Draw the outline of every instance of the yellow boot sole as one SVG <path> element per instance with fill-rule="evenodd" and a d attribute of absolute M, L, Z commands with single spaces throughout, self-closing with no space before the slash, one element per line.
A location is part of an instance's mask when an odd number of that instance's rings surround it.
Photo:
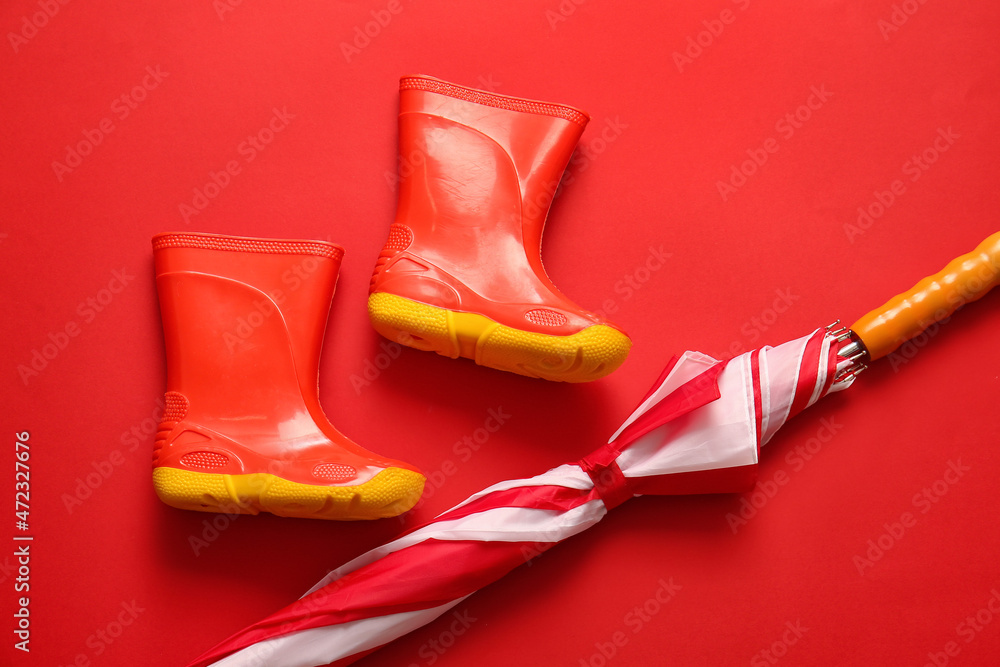
<path fill-rule="evenodd" d="M 197 472 L 167 467 L 153 469 L 154 488 L 161 500 L 172 507 L 198 511 L 232 514 L 257 514 L 263 511 L 286 517 L 338 520 L 365 520 L 396 516 L 412 508 L 420 498 L 425 480 L 424 475 L 398 467 L 385 469 L 363 484 L 352 486 L 325 486 L 296 483 L 267 473 L 236 475 Z"/>
<path fill-rule="evenodd" d="M 477 364 L 526 376 L 565 382 L 585 382 L 597 379 L 611 373 L 623 363 L 631 347 L 631 339 L 608 325 L 594 325 L 569 336 L 547 335 L 508 327 L 482 315 L 454 311 L 424 304 L 388 293 L 373 293 L 368 298 L 369 317 L 377 332 L 389 339 L 414 348 L 434 352 L 452 358 L 462 357 L 474 360 Z"/>

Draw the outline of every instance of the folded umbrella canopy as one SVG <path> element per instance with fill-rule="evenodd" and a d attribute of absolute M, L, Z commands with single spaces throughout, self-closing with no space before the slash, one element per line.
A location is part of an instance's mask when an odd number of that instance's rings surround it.
<path fill-rule="evenodd" d="M 764 347 L 723 362 L 697 352 L 687 352 L 671 362 L 641 403 L 606 444 L 578 462 L 565 464 L 535 477 L 498 483 L 394 541 L 366 553 L 327 575 L 295 603 L 235 634 L 190 664 L 217 667 L 346 665 L 440 616 L 471 594 L 554 545 L 596 524 L 613 508 L 635 495 L 739 492 L 753 488 L 759 451 L 786 421 L 827 394 L 848 388 L 868 362 L 886 355 L 931 324 L 949 317 L 957 308 L 986 294 L 1000 279 L 1000 236 L 997 232 L 973 251 L 861 319 L 850 329 L 831 326 L 775 347 Z"/>

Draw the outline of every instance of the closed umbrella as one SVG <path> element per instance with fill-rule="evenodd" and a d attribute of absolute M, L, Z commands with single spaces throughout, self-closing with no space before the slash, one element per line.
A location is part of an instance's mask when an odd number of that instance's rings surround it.
<path fill-rule="evenodd" d="M 1000 281 L 1000 236 L 999 232 L 937 273 L 862 318 L 850 328 L 832 325 L 775 347 L 764 347 L 724 361 L 691 350 L 672 360 L 642 401 L 606 444 L 577 462 L 564 464 L 537 476 L 497 483 L 399 538 L 362 555 L 327 575 L 298 601 L 239 632 L 195 660 L 190 667 L 217 667 L 346 665 L 440 616 L 471 594 L 554 545 L 598 523 L 612 508 L 637 495 L 739 492 L 753 488 L 759 451 L 786 421 L 830 393 L 847 389 L 871 361 L 885 356 L 930 325 L 947 318 L 960 307 L 979 298 Z"/>

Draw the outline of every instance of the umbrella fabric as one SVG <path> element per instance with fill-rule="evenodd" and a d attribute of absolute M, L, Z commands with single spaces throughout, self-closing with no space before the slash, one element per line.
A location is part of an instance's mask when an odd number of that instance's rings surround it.
<path fill-rule="evenodd" d="M 637 408 L 605 445 L 576 463 L 561 465 L 535 477 L 500 482 L 393 541 L 364 554 L 330 573 L 295 603 L 233 635 L 192 663 L 192 667 L 218 667 L 347 665 L 396 638 L 434 620 L 479 589 L 552 546 L 596 524 L 614 507 L 635 495 L 737 492 L 748 490 L 755 484 L 759 448 L 791 417 L 829 393 L 847 388 L 853 381 L 849 361 L 839 357 L 840 340 L 825 328 L 774 348 L 764 347 L 723 362 L 690 350 L 671 362 Z"/>

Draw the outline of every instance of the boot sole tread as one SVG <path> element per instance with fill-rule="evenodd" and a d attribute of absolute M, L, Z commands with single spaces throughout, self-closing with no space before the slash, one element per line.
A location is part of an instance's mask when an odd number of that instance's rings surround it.
<path fill-rule="evenodd" d="M 377 292 L 369 296 L 368 305 L 370 319 L 375 329 L 386 338 L 417 349 L 434 352 L 452 358 L 468 358 L 480 365 L 541 379 L 578 383 L 595 380 L 612 372 L 623 363 L 631 347 L 631 339 L 612 327 L 601 324 L 591 326 L 571 335 L 561 336 L 525 331 L 503 325 L 483 315 L 450 310 L 418 302 L 385 292 Z"/>
<path fill-rule="evenodd" d="M 179 509 L 231 514 L 256 514 L 264 512 L 287 517 L 339 520 L 364 520 L 394 517 L 412 508 L 420 498 L 425 481 L 423 474 L 400 468 L 387 468 L 362 484 L 351 486 L 326 486 L 297 483 L 264 472 L 237 475 L 197 472 L 168 467 L 158 467 L 153 470 L 154 487 L 159 498 L 166 504 Z"/>

